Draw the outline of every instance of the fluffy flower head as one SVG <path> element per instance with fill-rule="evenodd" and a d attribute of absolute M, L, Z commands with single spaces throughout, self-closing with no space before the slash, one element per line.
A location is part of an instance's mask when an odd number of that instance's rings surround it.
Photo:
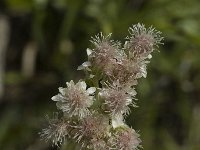
<path fill-rule="evenodd" d="M 128 88 L 122 87 L 119 84 L 119 82 L 115 82 L 117 83 L 113 83 L 113 85 L 107 86 L 108 87 L 102 89 L 100 93 L 100 95 L 104 101 L 105 109 L 105 111 L 109 113 L 113 116 L 121 114 L 125 114 L 128 113 L 129 109 L 128 105 L 132 103 L 132 100 L 133 96 L 137 93 L 131 92 L 133 93 L 126 93 L 131 91 L 129 90 L 125 90 Z"/>
<path fill-rule="evenodd" d="M 125 59 L 124 59 L 119 63 L 115 65 L 112 71 L 109 75 L 113 80 L 119 80 L 119 81 L 121 85 L 125 84 L 126 85 L 132 83 L 132 85 L 134 85 L 137 78 L 137 76 L 136 76 L 140 71 L 140 65 L 139 67 L 138 63 L 134 62 L 134 61 L 127 58 Z"/>
<path fill-rule="evenodd" d="M 104 143 L 101 139 L 107 136 L 108 136 L 109 128 L 109 122 L 108 118 L 104 118 L 106 117 L 102 115 L 92 115 L 85 117 L 78 126 L 79 131 L 76 133 L 75 138 L 76 138 L 78 142 L 82 142 L 82 147 L 87 147 L 85 146 L 92 147 L 99 146 Z M 92 141 L 95 141 L 95 143 L 92 143 Z"/>
<path fill-rule="evenodd" d="M 110 40 L 111 34 L 105 36 L 101 33 L 92 38 L 91 42 L 93 43 L 94 47 L 93 51 L 88 49 L 87 51 L 89 58 L 92 64 L 93 65 L 105 73 L 111 69 L 112 69 L 114 62 L 115 64 L 117 60 L 120 59 L 121 55 L 122 55 L 122 51 L 120 51 L 121 44 L 120 42 L 116 42 L 112 40 Z"/>
<path fill-rule="evenodd" d="M 68 135 L 67 129 L 71 126 L 67 122 L 62 119 L 58 119 L 58 114 L 56 114 L 58 113 L 54 114 L 53 118 L 50 119 L 47 115 L 48 127 L 43 129 L 42 130 L 39 134 L 40 134 L 41 138 L 47 141 L 52 140 L 52 142 L 53 144 L 58 146 L 58 145 L 62 144 L 62 143 L 65 139 L 66 135 Z"/>
<path fill-rule="evenodd" d="M 113 137 L 111 138 L 110 142 L 112 146 L 112 149 L 115 150 L 137 150 L 140 146 L 141 141 L 139 137 L 139 134 L 134 131 L 136 130 L 126 127 L 122 127 L 117 129 L 115 130 L 117 130 Z"/>
<path fill-rule="evenodd" d="M 54 101 L 57 101 L 57 107 L 70 116 L 78 116 L 81 118 L 85 116 L 89 113 L 89 109 L 88 109 L 93 103 L 94 98 L 93 95 L 96 89 L 94 87 L 88 88 L 86 91 L 86 84 L 84 81 L 80 81 L 76 84 L 72 81 L 65 83 L 67 84 L 67 88 L 64 88 L 60 87 L 59 90 L 60 93 L 57 95 L 52 97 L 53 102 Z"/>
<path fill-rule="evenodd" d="M 125 43 L 125 48 L 128 49 L 129 53 L 129 56 L 133 58 L 136 57 L 145 57 L 145 58 L 149 56 L 149 54 L 153 51 L 155 47 L 158 47 L 158 44 L 162 44 L 161 42 L 163 39 L 163 37 L 161 37 L 161 32 L 156 30 L 152 27 L 146 28 L 145 27 L 143 24 L 137 23 L 139 24 L 133 25 L 133 26 L 129 28 L 130 37 L 126 38 L 129 40 Z"/>

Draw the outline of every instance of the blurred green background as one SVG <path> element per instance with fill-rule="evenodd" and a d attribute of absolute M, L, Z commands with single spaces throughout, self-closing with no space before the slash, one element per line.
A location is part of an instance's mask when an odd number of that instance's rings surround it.
<path fill-rule="evenodd" d="M 163 32 L 164 40 L 165 45 L 160 47 L 160 53 L 155 52 L 151 61 L 148 67 L 148 75 L 146 79 L 140 79 L 137 89 L 138 93 L 137 98 L 139 107 L 132 110 L 132 113 L 126 118 L 127 124 L 131 126 L 141 134 L 142 144 L 145 150 L 200 150 L 200 0 L 1 0 L 0 3 L 0 150 L 43 150 L 58 149 L 50 144 L 40 140 L 38 133 L 43 127 L 45 114 L 52 114 L 56 109 L 55 103 L 50 99 L 53 95 L 57 94 L 59 86 L 65 86 L 65 82 L 72 79 L 76 81 L 84 77 L 84 73 L 75 69 L 87 59 L 85 49 L 91 45 L 89 41 L 91 37 L 101 31 L 105 33 L 113 32 L 113 38 L 124 41 L 124 39 L 128 33 L 128 27 L 139 22 L 143 23 L 147 26 L 153 25 L 157 29 Z M 69 142 L 61 149 L 73 150 L 74 145 Z"/>

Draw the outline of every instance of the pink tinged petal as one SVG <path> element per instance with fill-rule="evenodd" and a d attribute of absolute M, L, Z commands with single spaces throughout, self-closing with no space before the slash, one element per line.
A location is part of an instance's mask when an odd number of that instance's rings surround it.
<path fill-rule="evenodd" d="M 90 74 L 90 76 L 88 77 L 92 78 L 96 75 Z"/>
<path fill-rule="evenodd" d="M 150 58 L 151 60 L 152 56 L 150 53 L 147 57 L 148 57 L 149 60 Z"/>
<path fill-rule="evenodd" d="M 92 94 L 96 91 L 96 88 L 95 87 L 91 87 L 87 89 L 87 93 Z"/>
<path fill-rule="evenodd" d="M 86 83 L 83 81 L 79 82 L 77 84 L 81 89 L 86 90 Z"/>
<path fill-rule="evenodd" d="M 60 100 L 56 97 L 58 96 L 53 96 L 51 99 L 54 101 L 58 101 Z"/>
<path fill-rule="evenodd" d="M 116 128 L 120 126 L 125 126 L 125 124 L 123 120 L 124 119 L 122 114 L 118 115 L 116 115 L 112 117 L 112 124 L 113 128 Z"/>
<path fill-rule="evenodd" d="M 87 48 L 86 51 L 88 56 L 91 55 L 92 51 L 91 49 Z"/>
<path fill-rule="evenodd" d="M 127 48 L 128 42 L 129 41 L 125 41 L 124 48 Z"/>
<path fill-rule="evenodd" d="M 51 98 L 53 101 L 62 101 L 63 97 L 59 94 L 54 96 Z"/>
<path fill-rule="evenodd" d="M 82 66 L 84 65 L 79 65 L 81 66 L 78 66 L 77 70 L 83 70 L 86 69 Z"/>
<path fill-rule="evenodd" d="M 63 95 L 65 95 L 66 91 L 65 93 L 66 89 L 66 88 L 59 87 L 59 92 Z"/>
<path fill-rule="evenodd" d="M 147 77 L 146 64 L 142 64 L 141 68 L 140 66 L 141 75 L 145 78 Z"/>
<path fill-rule="evenodd" d="M 87 68 L 91 66 L 91 64 L 88 60 L 87 62 L 85 62 L 76 69 L 79 70 L 84 70 L 85 69 L 89 70 L 91 69 Z"/>
<path fill-rule="evenodd" d="M 86 63 L 85 61 L 82 65 L 84 66 L 82 67 L 87 67 L 91 66 L 91 64 L 88 60 Z"/>
<path fill-rule="evenodd" d="M 70 82 L 66 82 L 68 88 L 75 85 L 74 84 L 73 80 L 72 79 Z"/>
<path fill-rule="evenodd" d="M 128 104 L 132 103 L 132 99 L 130 98 L 125 99 L 127 100 L 126 103 L 126 105 L 130 105 Z"/>
<path fill-rule="evenodd" d="M 130 94 L 132 96 L 134 96 L 138 93 L 136 91 L 132 89 L 133 90 L 131 90 L 127 93 Z"/>

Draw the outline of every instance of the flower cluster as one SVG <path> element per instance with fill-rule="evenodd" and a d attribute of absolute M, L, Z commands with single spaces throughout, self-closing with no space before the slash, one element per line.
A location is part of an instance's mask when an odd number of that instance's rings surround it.
<path fill-rule="evenodd" d="M 139 149 L 141 141 L 137 132 L 125 124 L 124 118 L 130 111 L 130 106 L 136 107 L 135 98 L 136 94 L 135 87 L 138 83 L 139 78 L 147 76 L 147 65 L 152 56 L 151 54 L 156 48 L 157 50 L 159 44 L 162 44 L 163 37 L 161 37 L 161 32 L 157 31 L 153 27 L 147 28 L 142 24 L 139 23 L 129 28 L 129 35 L 127 37 L 124 45 L 117 41 L 111 40 L 111 34 L 106 36 L 101 33 L 92 38 L 91 43 L 95 46 L 91 49 L 87 49 L 88 60 L 78 67 L 78 70 L 84 70 L 86 73 L 86 79 L 78 82 L 76 84 L 72 81 L 66 83 L 68 87 L 64 88 L 60 87 L 57 95 L 52 97 L 52 101 L 56 101 L 57 108 L 61 111 L 62 115 L 61 117 L 54 117 L 53 119 L 49 119 L 49 124 L 47 128 L 43 129 L 40 134 L 43 139 L 47 140 L 52 140 L 53 144 L 60 145 L 67 138 L 74 140 L 84 148 L 99 150 L 134 150 Z"/>

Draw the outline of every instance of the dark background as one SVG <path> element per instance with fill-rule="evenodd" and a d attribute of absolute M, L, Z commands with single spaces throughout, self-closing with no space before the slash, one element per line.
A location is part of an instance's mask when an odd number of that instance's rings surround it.
<path fill-rule="evenodd" d="M 147 27 L 153 25 L 158 30 L 162 31 L 165 38 L 164 45 L 160 47 L 160 53 L 154 52 L 152 60 L 148 67 L 148 75 L 146 79 L 140 79 L 137 88 L 138 108 L 132 110 L 132 113 L 126 118 L 127 124 L 131 126 L 141 134 L 142 144 L 145 150 L 200 150 L 200 0 L 1 0 L 0 3 L 0 150 L 42 150 L 57 149 L 50 144 L 40 140 L 38 133 L 43 128 L 44 116 L 57 110 L 55 104 L 51 99 L 53 95 L 57 94 L 59 86 L 65 86 L 65 82 L 72 79 L 76 81 L 85 76 L 82 72 L 75 69 L 87 59 L 86 54 L 86 48 L 91 46 L 90 37 L 101 31 L 105 33 L 113 32 L 113 38 L 123 41 L 128 33 L 128 27 L 139 22 L 144 23 Z M 73 145 L 69 142 L 61 149 L 73 150 Z"/>

